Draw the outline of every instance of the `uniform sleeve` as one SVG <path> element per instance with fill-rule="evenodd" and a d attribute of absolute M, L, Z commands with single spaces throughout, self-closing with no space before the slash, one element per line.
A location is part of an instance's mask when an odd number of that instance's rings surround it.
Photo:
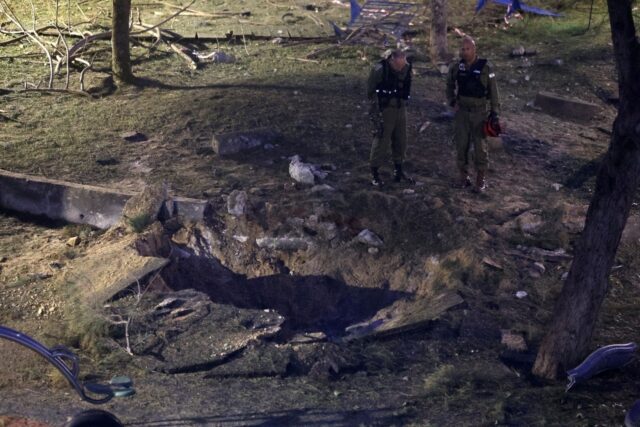
<path fill-rule="evenodd" d="M 377 64 L 371 71 L 368 79 L 367 88 L 367 97 L 371 103 L 377 101 L 376 88 L 382 80 L 383 76 L 383 68 L 381 64 Z"/>
<path fill-rule="evenodd" d="M 447 75 L 446 86 L 446 93 L 447 101 L 448 105 L 453 107 L 455 103 L 456 99 L 456 92 L 455 94 L 456 86 L 456 64 L 454 61 L 449 67 Z"/>
<path fill-rule="evenodd" d="M 500 102 L 499 93 L 497 85 L 497 80 L 495 72 L 495 68 L 492 63 L 487 63 L 486 67 L 488 74 L 488 98 L 490 101 L 491 107 L 491 111 L 498 113 L 500 113 Z"/>

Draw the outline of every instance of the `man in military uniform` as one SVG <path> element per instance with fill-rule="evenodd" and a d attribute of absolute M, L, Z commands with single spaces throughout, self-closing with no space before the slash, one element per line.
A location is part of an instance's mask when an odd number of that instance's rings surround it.
<path fill-rule="evenodd" d="M 450 65 L 448 73 L 446 91 L 448 103 L 455 111 L 454 126 L 454 137 L 457 153 L 457 164 L 459 171 L 461 188 L 471 186 L 471 180 L 468 173 L 470 147 L 473 146 L 474 154 L 474 161 L 477 175 L 474 191 L 482 192 L 486 190 L 486 171 L 488 167 L 488 146 L 483 130 L 483 126 L 488 117 L 487 112 L 487 103 L 490 107 L 489 115 L 493 120 L 497 120 L 500 104 L 494 69 L 493 65 L 485 59 L 477 58 L 475 41 L 468 36 L 463 39 L 460 54 L 461 58 Z"/>
<path fill-rule="evenodd" d="M 402 50 L 397 49 L 391 51 L 384 60 L 377 63 L 369 75 L 367 95 L 370 103 L 369 115 L 372 121 L 374 138 L 371 149 L 370 162 L 373 186 L 379 187 L 383 185 L 379 175 L 379 168 L 388 161 L 390 151 L 394 167 L 394 181 L 399 182 L 405 182 L 413 184 L 414 180 L 407 176 L 402 168 L 405 157 L 407 143 L 406 120 L 406 104 L 410 96 L 411 82 L 411 66 Z"/>

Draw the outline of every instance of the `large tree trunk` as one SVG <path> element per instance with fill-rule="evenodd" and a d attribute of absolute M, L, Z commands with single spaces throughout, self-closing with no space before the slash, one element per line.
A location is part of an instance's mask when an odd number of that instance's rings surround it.
<path fill-rule="evenodd" d="M 430 39 L 430 52 L 431 58 L 434 64 L 447 63 L 450 61 L 450 56 L 448 52 L 447 35 L 447 0 L 431 0 L 431 14 Z"/>
<path fill-rule="evenodd" d="M 599 310 L 608 288 L 608 278 L 622 233 L 628 217 L 633 198 L 640 182 L 640 91 L 640 44 L 636 38 L 632 12 L 632 0 L 608 0 L 608 5 L 614 49 L 618 70 L 620 101 L 618 115 L 614 123 L 611 143 L 597 177 L 595 192 L 588 211 L 584 230 L 580 239 L 568 277 L 554 311 L 549 331 L 542 341 L 533 369 L 533 374 L 554 380 L 562 371 L 575 367 L 588 352 Z"/>
<path fill-rule="evenodd" d="M 131 5 L 131 0 L 113 0 L 112 23 L 112 70 L 116 80 L 127 83 L 131 83 L 135 80 L 131 68 L 129 38 L 129 24 Z"/>

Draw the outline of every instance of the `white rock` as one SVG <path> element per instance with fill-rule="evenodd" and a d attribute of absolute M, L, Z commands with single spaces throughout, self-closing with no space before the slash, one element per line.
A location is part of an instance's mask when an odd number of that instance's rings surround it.
<path fill-rule="evenodd" d="M 248 241 L 248 236 L 244 235 L 235 235 L 234 234 L 233 239 L 241 243 L 244 243 Z"/>
<path fill-rule="evenodd" d="M 308 184 L 313 185 L 315 182 L 315 177 L 312 165 L 305 163 L 303 163 L 298 155 L 295 155 L 291 160 L 289 167 L 289 173 L 291 177 L 296 181 L 304 184 Z"/>
<path fill-rule="evenodd" d="M 516 222 L 521 231 L 525 233 L 533 233 L 542 227 L 543 223 L 542 218 L 538 214 L 528 211 L 523 213 L 516 218 Z"/>
<path fill-rule="evenodd" d="M 356 241 L 371 246 L 376 247 L 380 247 L 384 244 L 380 237 L 368 229 L 365 229 L 360 232 L 356 238 Z"/>
<path fill-rule="evenodd" d="M 380 250 L 376 247 L 369 247 L 368 249 L 368 253 L 374 255 L 372 254 L 377 254 L 379 251 Z"/>
<path fill-rule="evenodd" d="M 553 184 L 552 185 L 552 189 L 553 187 L 555 191 L 559 191 L 561 189 L 562 185 L 563 184 L 555 183 Z"/>
<path fill-rule="evenodd" d="M 516 297 L 520 299 L 524 298 L 528 295 L 526 291 L 517 291 L 515 294 Z"/>
<path fill-rule="evenodd" d="M 248 197 L 246 192 L 241 190 L 233 190 L 227 199 L 227 207 L 228 213 L 235 216 L 240 216 L 245 214 Z"/>
<path fill-rule="evenodd" d="M 256 244 L 261 248 L 273 249 L 287 251 L 307 250 L 309 246 L 309 242 L 305 239 L 294 237 L 278 237 L 274 238 L 270 237 L 265 237 L 261 238 L 256 238 Z"/>
<path fill-rule="evenodd" d="M 533 267 L 533 269 L 537 271 L 541 274 L 544 274 L 546 270 L 545 265 L 539 262 L 535 262 L 532 267 Z"/>

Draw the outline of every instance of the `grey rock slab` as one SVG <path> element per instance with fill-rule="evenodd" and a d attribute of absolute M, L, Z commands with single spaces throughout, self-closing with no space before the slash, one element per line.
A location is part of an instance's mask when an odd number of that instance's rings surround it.
<path fill-rule="evenodd" d="M 273 144 L 280 139 L 280 135 L 276 132 L 272 130 L 263 128 L 244 131 L 225 133 L 214 135 L 212 142 L 212 147 L 215 153 L 221 156 L 239 153 L 248 150 L 268 144 Z"/>
<path fill-rule="evenodd" d="M 593 119 L 595 115 L 599 113 L 602 109 L 598 105 L 578 99 L 566 97 L 547 92 L 540 92 L 536 95 L 535 102 L 535 106 L 539 108 L 544 112 L 548 114 L 559 118 L 583 122 L 587 122 Z"/>

